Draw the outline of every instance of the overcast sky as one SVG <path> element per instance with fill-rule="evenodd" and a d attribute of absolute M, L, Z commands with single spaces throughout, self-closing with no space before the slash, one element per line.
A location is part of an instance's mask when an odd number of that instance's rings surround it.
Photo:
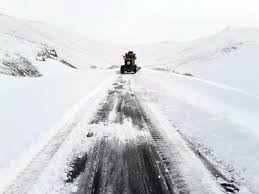
<path fill-rule="evenodd" d="M 91 38 L 107 42 L 124 43 L 141 43 L 163 41 L 167 40 L 176 41 L 183 41 L 193 39 L 219 31 L 228 26 L 238 26 L 259 27 L 259 0 L 130 0 L 37 0 L 0 0 L 0 12 L 14 16 L 26 18 L 33 20 L 39 20 L 64 27 L 69 29 L 86 35 Z"/>

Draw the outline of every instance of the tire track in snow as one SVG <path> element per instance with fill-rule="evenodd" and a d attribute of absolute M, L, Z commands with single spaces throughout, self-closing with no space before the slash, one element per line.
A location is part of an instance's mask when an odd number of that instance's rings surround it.
<path fill-rule="evenodd" d="M 132 92 L 130 80 L 126 80 L 122 77 L 119 77 L 118 82 L 114 83 L 114 89 L 109 91 L 106 99 L 104 103 L 102 103 L 94 118 L 90 123 L 89 129 L 93 125 L 104 124 L 108 131 L 114 124 L 121 127 L 115 130 L 122 130 L 123 127 L 128 129 L 125 130 L 134 130 L 137 134 L 143 132 L 142 135 L 136 135 L 136 139 L 127 139 L 124 143 L 115 137 L 110 137 L 104 136 L 100 141 L 100 143 L 96 144 L 93 152 L 88 153 L 89 158 L 85 165 L 85 169 L 79 177 L 75 177 L 74 181 L 78 187 L 77 194 L 90 193 L 183 193 L 183 190 L 179 192 L 172 182 L 169 172 L 165 167 L 157 152 L 157 148 L 152 140 L 147 128 L 141 111 L 138 104 L 134 93 Z M 128 127 L 127 122 L 131 122 L 133 128 L 127 128 Z M 185 193 L 188 193 L 186 188 Z"/>

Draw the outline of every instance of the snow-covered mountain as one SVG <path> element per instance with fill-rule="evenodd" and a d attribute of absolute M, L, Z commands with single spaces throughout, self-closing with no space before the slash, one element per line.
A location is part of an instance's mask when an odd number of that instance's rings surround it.
<path fill-rule="evenodd" d="M 216 82 L 219 82 L 233 87 L 242 89 L 258 95 L 259 93 L 259 89 L 257 72 L 259 71 L 259 67 L 258 63 L 259 59 L 259 29 L 247 28 L 241 28 L 229 27 L 220 32 L 208 37 L 199 39 L 189 42 L 179 43 L 181 42 L 165 42 L 147 45 L 139 45 L 132 48 L 138 53 L 141 65 L 150 66 L 157 69 L 162 69 L 170 71 L 173 70 L 182 73 L 190 73 L 197 77 Z"/>
<path fill-rule="evenodd" d="M 74 67 L 82 69 L 95 66 L 105 68 L 117 64 L 119 60 L 114 57 L 114 52 L 116 48 L 110 45 L 109 46 L 92 40 L 90 40 L 83 36 L 77 34 L 66 32 L 52 26 L 39 22 L 29 21 L 18 19 L 4 15 L 0 15 L 0 46 L 1 44 L 0 53 L 0 73 L 4 74 L 26 76 L 40 76 L 45 69 L 45 67 L 56 61 L 68 65 L 70 64 Z M 49 47 L 57 52 L 58 57 L 47 57 L 48 59 L 53 58 L 44 63 L 40 60 L 36 60 L 37 56 L 41 53 L 49 50 Z"/>

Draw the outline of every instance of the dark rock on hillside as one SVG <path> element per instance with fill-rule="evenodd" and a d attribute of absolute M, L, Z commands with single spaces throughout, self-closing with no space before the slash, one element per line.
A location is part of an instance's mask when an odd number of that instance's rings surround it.
<path fill-rule="evenodd" d="M 0 74 L 11 75 L 11 76 L 22 77 L 40 77 L 41 75 L 41 74 L 36 67 L 33 66 L 30 61 L 29 61 L 24 57 L 20 55 L 17 54 L 12 57 L 8 56 L 0 62 Z"/>

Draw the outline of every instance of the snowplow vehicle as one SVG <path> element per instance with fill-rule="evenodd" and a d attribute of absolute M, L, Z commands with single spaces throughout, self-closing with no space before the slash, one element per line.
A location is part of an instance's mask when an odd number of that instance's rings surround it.
<path fill-rule="evenodd" d="M 121 74 L 124 74 L 125 72 L 130 73 L 130 72 L 135 73 L 137 72 L 138 68 L 136 64 L 135 65 L 136 58 L 137 60 L 136 54 L 132 51 L 127 52 L 129 53 L 125 53 L 124 57 L 123 55 L 124 61 L 124 65 L 121 66 L 120 71 L 121 69 Z"/>

